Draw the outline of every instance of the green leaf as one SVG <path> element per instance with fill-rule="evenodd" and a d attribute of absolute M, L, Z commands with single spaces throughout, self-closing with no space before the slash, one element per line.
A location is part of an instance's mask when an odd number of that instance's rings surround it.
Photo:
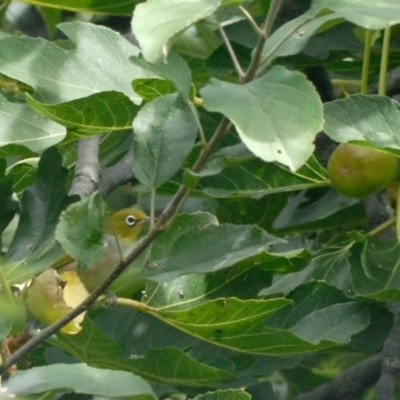
<path fill-rule="evenodd" d="M 171 52 L 167 56 L 165 61 L 160 61 L 157 63 L 151 63 L 142 58 L 136 57 L 131 57 L 130 59 L 133 64 L 146 71 L 164 78 L 173 84 L 178 92 L 180 93 L 184 100 L 188 100 L 190 92 L 192 79 L 191 78 L 191 72 L 187 64 L 177 53 Z"/>
<path fill-rule="evenodd" d="M 32 368 L 26 371 L 17 371 L 7 382 L 7 390 L 9 393 L 18 392 L 18 394 L 33 394 L 51 391 L 64 391 L 68 389 L 76 393 L 81 393 L 102 396 L 122 397 L 127 396 L 134 396 L 131 398 L 150 399 L 157 399 L 149 384 L 142 378 L 126 371 L 118 371 L 107 369 L 94 368 L 82 363 L 83 364 L 55 364 L 47 366 L 37 367 Z"/>
<path fill-rule="evenodd" d="M 166 384 L 176 386 L 203 387 L 208 387 L 234 380 L 235 376 L 230 373 L 194 360 L 181 350 L 170 347 L 158 350 L 154 349 L 150 349 L 144 358 L 133 360 L 125 360 L 124 365 L 128 368 L 132 368 L 152 380 Z M 175 368 L 170 368 L 172 364 Z"/>
<path fill-rule="evenodd" d="M 274 230 L 281 232 L 296 232 L 310 230 L 314 231 L 320 229 L 327 230 L 336 227 L 352 226 L 354 224 L 366 222 L 365 212 L 363 208 L 357 200 L 342 196 L 334 190 L 329 190 L 316 201 L 310 201 L 305 192 L 301 192 L 295 196 L 291 198 L 286 206 L 275 220 L 273 226 Z"/>
<path fill-rule="evenodd" d="M 159 259 L 167 257 L 171 250 L 174 244 L 179 238 L 197 231 L 199 229 L 203 229 L 211 225 L 217 225 L 218 221 L 215 216 L 209 213 L 201 212 L 197 212 L 192 214 L 183 213 L 176 216 L 168 227 L 168 230 L 156 238 L 152 245 L 151 252 L 151 259 Z"/>
<path fill-rule="evenodd" d="M 353 287 L 356 295 L 373 299 L 379 301 L 398 301 L 400 298 L 400 270 L 399 266 L 400 254 L 400 244 L 398 238 L 382 241 L 375 238 L 367 238 L 365 243 L 358 243 L 353 247 L 351 256 L 349 260 L 351 264 L 351 273 L 353 281 Z"/>
<path fill-rule="evenodd" d="M 376 353 L 383 345 L 388 336 L 389 333 L 393 326 L 393 315 L 384 305 L 368 302 L 367 304 L 370 315 L 370 323 L 367 329 L 352 336 L 352 338 L 348 346 L 355 349 L 372 354 Z"/>
<path fill-rule="evenodd" d="M 400 20 L 399 14 L 400 10 L 400 4 L 397 4 L 391 0 L 381 0 L 377 2 L 373 0 L 353 0 L 350 2 L 346 0 L 313 0 L 312 5 L 313 7 L 322 8 L 328 8 L 332 10 L 340 17 L 344 18 L 349 21 L 364 28 L 376 30 L 380 29 L 384 29 L 390 26 L 398 24 Z"/>
<path fill-rule="evenodd" d="M 27 93 L 27 103 L 35 110 L 46 117 L 70 129 L 74 129 L 82 132 L 96 134 L 103 132 L 124 130 L 132 128 L 132 122 L 136 115 L 139 109 L 125 94 L 118 92 L 113 91 L 109 92 L 102 92 L 80 99 L 70 101 L 55 105 L 48 105 L 35 100 L 35 99 Z"/>
<path fill-rule="evenodd" d="M 19 196 L 21 196 L 23 191 L 29 186 L 33 185 L 37 177 L 37 168 L 39 160 L 35 157 L 34 159 L 24 159 L 14 164 L 8 168 L 8 175 L 12 178 L 13 184 L 13 189 L 15 193 Z"/>
<path fill-rule="evenodd" d="M 18 208 L 18 203 L 13 197 L 13 191 L 10 184 L 10 179 L 4 175 L 5 171 L 5 167 L 6 161 L 0 159 L 0 250 L 1 248 L 1 234 L 11 221 L 13 218 Z"/>
<path fill-rule="evenodd" d="M 45 118 L 24 103 L 20 102 L 12 102 L 7 100 L 4 96 L 0 95 L 0 146 L 22 145 L 34 152 L 39 153 L 63 140 L 66 135 L 66 128 Z"/>
<path fill-rule="evenodd" d="M 76 198 L 68 197 L 65 190 L 68 175 L 68 171 L 62 167 L 62 159 L 57 149 L 53 147 L 49 149 L 43 154 L 39 163 L 38 178 L 34 185 L 24 191 L 21 201 L 21 213 L 18 226 L 7 254 L 8 263 L 4 266 L 9 283 L 21 282 L 33 276 L 51 265 L 59 254 L 61 250 L 54 247 L 54 232 L 60 215 L 63 209 Z"/>
<path fill-rule="evenodd" d="M 318 344 L 322 340 L 327 340 L 338 343 L 346 343 L 350 341 L 351 336 L 365 329 L 369 324 L 370 314 L 366 304 L 354 302 L 349 302 L 341 291 L 337 289 L 320 282 L 311 282 L 295 289 L 287 298 L 294 302 L 289 306 L 279 311 L 270 319 L 266 322 L 268 326 L 288 329 L 303 339 L 314 344 Z"/>
<path fill-rule="evenodd" d="M 24 2 L 31 4 L 55 8 L 77 12 L 97 13 L 101 13 L 115 15 L 122 15 L 131 16 L 134 7 L 140 0 L 78 0 L 80 1 L 72 0 L 24 0 Z"/>
<path fill-rule="evenodd" d="M 186 310 L 178 311 L 151 310 L 151 314 L 175 327 L 213 344 L 234 350 L 267 355 L 286 355 L 332 347 L 333 343 L 323 341 L 317 346 L 311 345 L 285 329 L 265 327 L 263 321 L 281 308 L 288 305 L 291 301 L 282 298 L 267 300 L 248 300 L 244 301 L 233 298 L 213 300 Z"/>
<path fill-rule="evenodd" d="M 313 256 L 313 258 L 309 265 L 301 271 L 274 277 L 273 282 L 271 286 L 260 291 L 259 295 L 269 295 L 277 293 L 282 293 L 287 294 L 304 283 L 312 281 L 322 281 L 343 291 L 352 296 L 351 283 L 350 266 L 347 259 L 350 255 L 350 249 L 354 242 L 346 243 L 341 246 L 323 249 Z"/>
<path fill-rule="evenodd" d="M 135 358 L 127 358 L 120 356 L 120 346 L 102 333 L 87 317 L 79 334 L 67 338 L 63 335 L 52 341 L 54 345 L 71 354 L 79 360 L 87 362 L 91 366 L 121 370 L 132 372 L 152 381 L 163 383 L 169 385 L 199 387 L 207 387 L 233 380 L 235 376 L 230 373 L 194 360 L 181 350 L 171 347 L 157 350 L 150 348 L 145 357 Z"/>
<path fill-rule="evenodd" d="M 195 189 L 202 189 L 206 195 L 218 198 L 245 198 L 249 197 L 256 198 L 276 193 L 283 193 L 291 191 L 296 191 L 328 185 L 327 172 L 317 160 L 312 156 L 297 172 L 293 172 L 278 164 L 266 163 L 261 160 L 251 156 L 243 157 L 244 158 L 224 156 L 225 151 L 216 154 L 215 158 L 208 164 L 203 172 L 206 176 L 199 183 Z"/>
<path fill-rule="evenodd" d="M 150 62 L 154 62 L 158 61 L 167 54 L 169 49 L 176 38 L 185 30 L 196 22 L 201 20 L 210 15 L 217 9 L 222 0 L 148 0 L 146 3 L 140 4 L 135 8 L 132 24 L 132 29 L 140 44 L 144 58 Z"/>
<path fill-rule="evenodd" d="M 44 5 L 42 5 L 38 7 L 37 6 L 37 10 L 41 16 L 46 26 L 47 31 L 49 39 L 54 39 L 55 36 L 57 32 L 57 25 L 62 22 L 62 11 L 59 9 L 47 7 Z"/>
<path fill-rule="evenodd" d="M 298 250 L 281 254 L 272 254 L 264 253 L 241 262 L 232 267 L 208 274 L 190 274 L 181 276 L 169 282 L 158 283 L 149 281 L 144 292 L 143 301 L 153 308 L 167 310 L 184 310 L 212 299 L 234 296 L 239 299 L 251 299 L 257 296 L 258 292 L 271 280 L 271 273 L 284 273 L 290 271 L 297 271 L 305 266 L 309 260 L 309 253 L 305 250 Z"/>
<path fill-rule="evenodd" d="M 332 139 L 338 142 L 361 141 L 366 141 L 379 148 L 393 149 L 392 153 L 399 155 L 400 145 L 398 139 L 398 134 L 400 127 L 400 107 L 398 102 L 385 96 L 356 94 L 346 98 L 327 103 L 324 106 L 325 121 L 324 130 Z"/>
<path fill-rule="evenodd" d="M 8 76 L 28 84 L 34 89 L 34 99 L 40 102 L 53 105 L 97 94 L 104 91 L 115 91 L 123 93 L 133 102 L 140 103 L 141 99 L 132 89 L 131 85 L 132 79 L 147 77 L 151 77 L 135 66 L 129 61 L 129 57 L 139 54 L 139 49 L 130 43 L 119 34 L 107 28 L 82 22 L 60 23 L 59 28 L 75 45 L 74 50 L 66 50 L 44 39 L 12 36 L 0 40 L 0 56 L 3 61 L 0 66 L 0 72 Z"/>
<path fill-rule="evenodd" d="M 304 318 L 295 325 L 291 327 L 291 331 L 306 341 L 317 344 L 322 340 L 329 340 L 338 343 L 346 343 L 350 341 L 350 338 L 353 334 L 361 331 L 367 327 L 369 323 L 369 312 L 363 304 L 353 303 L 341 304 L 333 305 L 324 309 L 313 312 Z M 310 329 L 311 326 L 315 329 Z"/>
<path fill-rule="evenodd" d="M 5 158 L 9 157 L 18 156 L 21 158 L 33 158 L 37 157 L 37 153 L 33 152 L 24 146 L 20 145 L 12 144 L 8 145 L 7 145 L 0 147 L 0 158 Z"/>
<path fill-rule="evenodd" d="M 14 309 L 10 307 L 10 299 L 7 298 L 4 294 L 4 292 L 0 292 L 0 307 L 1 311 L 0 318 L 0 340 L 2 340 L 9 335 L 10 332 L 12 327 L 13 319 L 14 318 L 13 314 L 15 311 Z"/>
<path fill-rule="evenodd" d="M 342 303 L 347 303 L 348 300 L 342 291 L 330 286 L 323 282 L 317 281 L 312 281 L 299 286 L 286 297 L 291 300 L 292 304 L 276 313 L 267 322 L 268 326 L 288 329 L 297 324 L 306 317 L 312 313 L 325 309 L 330 306 Z"/>
<path fill-rule="evenodd" d="M 186 234 L 175 238 L 168 254 L 160 259 L 151 258 L 152 268 L 147 268 L 142 271 L 142 275 L 154 281 L 161 282 L 169 281 L 181 275 L 189 273 L 197 273 L 214 272 L 224 268 L 230 267 L 236 263 L 268 250 L 274 245 L 281 243 L 285 243 L 285 241 L 273 236 L 258 228 L 246 225 L 235 225 L 226 224 L 222 225 L 211 225 L 204 228 L 197 227 Z"/>
<path fill-rule="evenodd" d="M 168 80 L 155 78 L 151 79 L 147 79 L 143 78 L 134 80 L 132 84 L 134 89 L 136 93 L 142 97 L 144 101 L 149 102 L 161 96 L 174 93 L 176 90 L 175 86 Z"/>
<path fill-rule="evenodd" d="M 173 94 L 160 97 L 147 104 L 142 108 L 133 122 L 134 132 L 134 154 L 133 171 L 136 178 L 148 188 L 157 188 L 175 174 L 192 148 L 196 137 L 198 127 L 196 121 L 195 112 L 190 104 L 182 100 L 178 94 Z"/>
<path fill-rule="evenodd" d="M 241 85 L 224 82 L 213 79 L 201 92 L 204 102 L 204 107 L 209 111 L 221 112 L 233 122 L 242 140 L 252 152 L 263 160 L 271 162 L 276 161 L 288 166 L 292 171 L 299 169 L 311 155 L 314 147 L 313 143 L 316 133 L 322 129 L 322 111 L 321 102 L 315 88 L 301 73 L 289 71 L 282 67 L 273 67 L 267 74 L 245 85 Z"/>
<path fill-rule="evenodd" d="M 217 47 L 221 44 L 221 40 L 216 33 L 217 28 L 212 18 L 208 18 L 202 20 L 193 25 L 188 29 L 184 31 L 174 39 L 173 50 L 178 52 L 181 55 L 191 59 L 192 62 L 196 63 L 200 61 L 200 64 L 203 65 L 202 61 L 207 59 Z M 200 83 L 197 79 L 196 82 Z"/>
<path fill-rule="evenodd" d="M 184 351 L 193 347 L 196 343 L 202 345 L 205 343 L 196 338 L 171 326 L 166 324 L 162 321 L 148 314 L 139 314 L 133 321 L 132 325 L 124 338 L 124 354 L 132 354 L 133 352 L 139 356 L 145 356 L 150 349 L 161 349 L 167 347 L 171 347 L 183 350 Z M 203 353 L 200 357 L 204 362 L 205 356 Z"/>
<path fill-rule="evenodd" d="M 203 395 L 196 396 L 193 400 L 250 400 L 251 396 L 247 393 L 241 390 L 236 390 L 230 389 L 232 390 L 219 390 L 215 392 L 209 392 Z"/>
<path fill-rule="evenodd" d="M 211 56 L 206 60 L 205 65 L 208 71 L 212 74 L 219 76 L 224 76 L 237 73 L 225 44 L 223 44 L 215 50 Z M 238 61 L 243 70 L 247 69 L 251 60 L 251 50 L 248 48 L 234 42 L 232 42 L 231 45 Z"/>
<path fill-rule="evenodd" d="M 69 255 L 74 259 L 78 261 L 78 270 L 83 270 L 87 267 L 96 263 L 105 252 L 102 236 L 105 213 L 105 205 L 99 194 L 96 191 L 93 195 L 79 202 L 72 204 L 62 213 L 55 233 L 55 237 Z"/>
<path fill-rule="evenodd" d="M 298 17 L 286 23 L 276 30 L 266 42 L 262 52 L 263 60 L 270 64 L 275 58 L 297 54 L 301 52 L 315 33 L 315 32 L 328 23 L 331 25 L 339 22 L 340 18 L 337 14 L 333 13 L 328 14 L 324 13 L 318 16 L 322 7 L 315 7 Z"/>

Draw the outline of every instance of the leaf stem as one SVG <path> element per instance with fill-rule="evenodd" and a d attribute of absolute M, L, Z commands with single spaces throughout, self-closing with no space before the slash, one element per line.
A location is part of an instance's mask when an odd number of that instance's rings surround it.
<path fill-rule="evenodd" d="M 396 233 L 397 237 L 400 237 L 400 181 L 398 181 L 397 189 L 396 204 Z"/>
<path fill-rule="evenodd" d="M 155 310 L 153 308 L 142 302 L 131 299 L 119 297 L 117 297 L 116 301 L 116 305 L 120 306 L 129 307 L 141 312 L 148 313 Z"/>
<path fill-rule="evenodd" d="M 238 75 L 241 80 L 245 75 L 244 71 L 242 69 L 238 60 L 231 44 L 222 26 L 218 22 L 218 28 L 225 45 L 227 49 L 233 64 Z"/>
<path fill-rule="evenodd" d="M 150 200 L 150 229 L 153 229 L 155 222 L 155 205 L 156 193 L 156 189 L 154 188 L 151 189 Z"/>
<path fill-rule="evenodd" d="M 203 146 L 204 146 L 208 143 L 207 142 L 203 128 L 199 120 L 199 118 L 198 114 L 196 110 L 193 106 L 194 105 L 196 105 L 193 101 L 193 105 L 190 103 L 190 101 L 188 105 L 196 121 L 197 126 L 199 131 L 200 141 Z M 200 99 L 202 103 L 202 101 L 204 100 Z"/>
<path fill-rule="evenodd" d="M 373 32 L 371 29 L 367 29 L 366 32 L 365 43 L 364 47 L 363 64 L 362 69 L 361 84 L 360 93 L 363 94 L 367 94 L 368 88 L 368 78 L 370 61 L 371 47 L 372 38 Z"/>
<path fill-rule="evenodd" d="M 362 80 L 356 79 L 335 79 L 335 78 L 331 80 L 332 84 L 336 86 L 345 86 L 343 87 L 350 86 L 357 86 L 357 87 L 362 85 Z"/>
<path fill-rule="evenodd" d="M 388 58 L 389 56 L 390 44 L 391 28 L 389 27 L 384 30 L 384 37 L 382 51 L 380 70 L 379 83 L 378 94 L 384 96 L 386 93 L 387 71 L 388 67 Z"/>
<path fill-rule="evenodd" d="M 368 236 L 369 236 L 373 237 L 378 235 L 384 231 L 389 228 L 396 223 L 397 219 L 397 217 L 394 217 L 386 221 L 369 232 L 368 231 Z"/>
<path fill-rule="evenodd" d="M 2 285 L 4 292 L 6 296 L 9 301 L 14 301 L 14 297 L 11 289 L 7 279 L 4 273 L 4 271 L 1 265 L 0 266 L 0 281 Z"/>
<path fill-rule="evenodd" d="M 265 34 L 265 32 L 261 29 L 260 28 L 257 23 L 253 18 L 249 12 L 241 5 L 238 6 L 239 11 L 243 14 L 250 24 L 256 33 L 260 36 L 264 36 Z"/>

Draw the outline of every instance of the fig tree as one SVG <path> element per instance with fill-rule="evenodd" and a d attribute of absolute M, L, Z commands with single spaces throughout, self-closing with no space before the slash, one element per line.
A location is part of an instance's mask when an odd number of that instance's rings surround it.
<path fill-rule="evenodd" d="M 362 146 L 349 143 L 341 143 L 333 152 L 328 163 L 328 172 L 333 187 L 338 191 L 346 196 L 356 198 L 362 198 L 367 197 L 376 193 L 383 189 L 391 183 L 399 178 L 400 174 L 400 159 L 391 154 L 380 151 L 370 147 Z"/>

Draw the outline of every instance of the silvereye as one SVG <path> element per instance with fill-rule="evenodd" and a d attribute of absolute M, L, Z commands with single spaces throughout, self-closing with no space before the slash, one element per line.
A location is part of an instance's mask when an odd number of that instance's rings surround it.
<path fill-rule="evenodd" d="M 121 261 L 121 256 L 125 258 L 137 245 L 140 234 L 150 221 L 146 214 L 138 209 L 128 208 L 114 213 L 105 225 L 103 236 L 104 244 L 106 249 L 105 253 L 99 261 L 82 272 L 77 272 L 77 262 L 67 255 L 62 257 L 53 267 L 37 276 L 27 288 L 24 295 L 27 308 L 36 319 L 46 324 L 53 323 L 68 313 L 89 295 L 88 291 L 91 291 L 106 279 Z M 138 275 L 140 268 L 131 268 L 113 283 L 111 290 L 126 289 Z M 72 334 L 78 333 L 85 314 L 81 314 L 60 330 L 65 333 Z M 147 255 L 145 253 L 130 267 L 142 266 Z"/>
<path fill-rule="evenodd" d="M 82 272 L 78 271 L 78 275 L 88 291 L 91 291 L 106 279 L 121 261 L 121 255 L 124 258 L 134 250 L 139 240 L 140 235 L 144 228 L 148 226 L 150 219 L 145 213 L 138 209 L 132 208 L 127 208 L 114 213 L 104 226 L 103 239 L 106 250 L 104 255 L 93 265 L 87 268 Z M 68 271 L 76 271 L 77 267 L 77 263 L 70 256 L 68 260 L 65 257 L 54 266 L 61 272 Z M 139 257 L 138 261 L 132 266 L 143 265 L 143 257 Z M 124 273 L 120 279 L 125 280 L 126 277 Z"/>

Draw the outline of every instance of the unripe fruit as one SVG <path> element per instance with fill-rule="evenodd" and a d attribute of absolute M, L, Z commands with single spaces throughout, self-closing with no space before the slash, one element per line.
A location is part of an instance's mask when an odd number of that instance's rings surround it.
<path fill-rule="evenodd" d="M 49 269 L 39 275 L 32 281 L 25 294 L 25 303 L 28 310 L 36 319 L 43 323 L 50 325 L 69 313 L 74 308 L 89 296 L 89 294 L 77 274 L 73 271 L 64 272 L 60 275 L 53 269 Z M 76 334 L 82 329 L 80 324 L 83 322 L 85 312 L 76 317 L 62 328 L 61 331 L 67 334 Z"/>
<path fill-rule="evenodd" d="M 370 147 L 361 146 L 349 143 L 341 143 L 332 154 L 328 163 L 328 172 L 333 187 L 338 191 L 346 196 L 356 198 L 362 198 L 373 195 L 383 189 L 391 183 L 399 178 L 400 174 L 400 159 L 391 154 L 382 152 Z"/>

